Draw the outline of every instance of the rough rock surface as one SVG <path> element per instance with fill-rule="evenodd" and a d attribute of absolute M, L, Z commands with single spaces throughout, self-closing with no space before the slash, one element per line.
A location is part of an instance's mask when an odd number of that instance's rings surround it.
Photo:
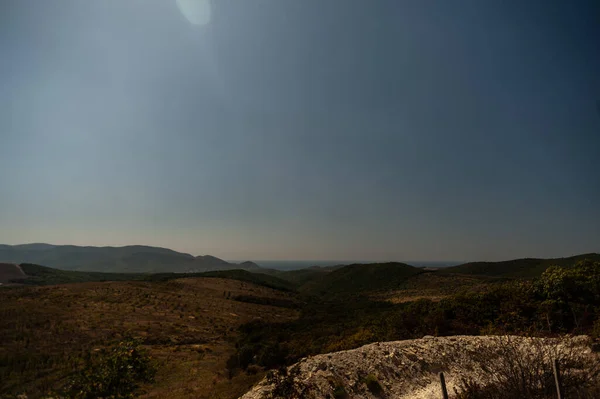
<path fill-rule="evenodd" d="M 324 398 L 378 398 L 417 399 L 442 398 L 441 393 L 438 372 L 444 372 L 449 393 L 453 393 L 463 378 L 473 379 L 484 384 L 481 359 L 481 353 L 485 353 L 485 363 L 498 362 L 501 352 L 495 348 L 506 348 L 507 344 L 524 354 L 531 353 L 542 348 L 552 358 L 564 349 L 581 356 L 596 357 L 590 348 L 590 339 L 584 336 L 574 337 L 567 340 L 544 339 L 517 337 L 471 336 L 433 337 L 426 336 L 422 339 L 374 343 L 356 349 L 319 355 L 303 359 L 295 365 L 288 368 L 289 372 L 295 368 L 299 372 L 292 380 L 301 392 L 300 397 L 309 399 Z M 240 399 L 262 399 L 271 398 L 274 386 L 266 378 Z M 375 394 L 367 385 L 368 380 L 375 378 L 382 390 Z"/>

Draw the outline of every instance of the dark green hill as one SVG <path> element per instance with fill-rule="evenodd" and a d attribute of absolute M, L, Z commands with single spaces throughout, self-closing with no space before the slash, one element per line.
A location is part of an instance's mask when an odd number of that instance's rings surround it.
<path fill-rule="evenodd" d="M 30 285 L 50 285 L 72 283 L 111 281 L 120 281 L 141 280 L 145 279 L 148 275 L 142 274 L 114 273 L 93 272 L 71 271 L 57 269 L 34 264 L 28 264 L 24 263 L 19 266 L 27 276 L 23 279 L 15 279 L 14 282 Z"/>
<path fill-rule="evenodd" d="M 317 276 L 320 278 L 311 278 L 298 289 L 304 292 L 313 294 L 326 295 L 350 294 L 381 291 L 397 289 L 407 278 L 424 272 L 423 270 L 406 264 L 390 262 L 391 263 L 361 264 L 356 264 L 345 266 L 329 272 L 322 272 Z"/>
<path fill-rule="evenodd" d="M 297 287 L 296 285 L 277 277 L 257 272 L 253 272 L 237 269 L 239 270 L 233 270 L 215 271 L 202 273 L 202 277 L 215 277 L 233 279 L 243 281 L 245 281 L 275 289 L 287 291 L 295 291 Z"/>
<path fill-rule="evenodd" d="M 545 259 L 529 258 L 495 262 L 472 262 L 452 267 L 445 268 L 440 272 L 447 273 L 451 273 L 497 277 L 522 278 L 528 278 L 539 277 L 548 267 L 553 265 L 569 267 L 584 259 L 588 259 L 596 261 L 600 261 L 600 254 L 590 253 L 565 258 Z"/>
<path fill-rule="evenodd" d="M 156 281 L 180 278 L 206 277 L 230 279 L 249 282 L 271 288 L 286 291 L 295 291 L 296 285 L 274 276 L 256 272 L 256 273 L 245 270 L 237 269 L 214 271 L 199 273 L 185 273 L 181 274 L 171 273 L 162 273 L 146 275 L 145 280 Z"/>
<path fill-rule="evenodd" d="M 344 265 L 338 265 L 336 266 L 330 266 L 324 267 L 318 266 L 314 266 L 303 269 L 294 270 L 286 271 L 280 271 L 275 275 L 280 278 L 290 282 L 298 286 L 309 284 L 320 279 L 325 275 L 337 269 L 344 267 Z"/>
<path fill-rule="evenodd" d="M 20 269 L 25 273 L 26 277 L 20 276 L 9 281 L 27 285 L 50 285 L 89 282 L 116 281 L 165 281 L 182 278 L 205 277 L 230 279 L 249 282 L 270 288 L 287 291 L 294 291 L 296 287 L 291 283 L 273 276 L 259 273 L 254 273 L 244 270 L 235 270 L 215 271 L 200 273 L 160 273 L 156 274 L 136 273 L 114 273 L 92 272 L 73 271 L 61 270 L 33 264 L 21 264 Z"/>
<path fill-rule="evenodd" d="M 55 245 L 48 244 L 42 243 L 32 243 L 28 244 L 25 244 L 15 245 L 12 247 L 18 250 L 44 250 L 51 249 L 55 247 Z"/>

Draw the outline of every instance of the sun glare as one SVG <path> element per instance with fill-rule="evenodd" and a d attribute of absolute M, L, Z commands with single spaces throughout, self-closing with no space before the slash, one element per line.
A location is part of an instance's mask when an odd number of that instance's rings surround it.
<path fill-rule="evenodd" d="M 179 9 L 186 19 L 191 23 L 195 25 L 205 25 L 210 23 L 211 17 L 211 7 L 210 0 L 176 0 L 177 5 Z"/>

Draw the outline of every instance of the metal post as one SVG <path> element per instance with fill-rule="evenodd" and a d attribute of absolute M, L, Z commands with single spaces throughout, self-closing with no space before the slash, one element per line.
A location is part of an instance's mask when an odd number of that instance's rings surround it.
<path fill-rule="evenodd" d="M 448 394 L 445 381 L 444 373 L 440 371 L 439 375 L 442 392 L 442 395 L 443 399 L 448 399 Z"/>
<path fill-rule="evenodd" d="M 555 382 L 558 398 L 559 399 L 564 399 L 562 384 L 562 382 L 560 376 L 560 371 L 559 364 L 557 359 L 553 359 L 553 369 Z"/>

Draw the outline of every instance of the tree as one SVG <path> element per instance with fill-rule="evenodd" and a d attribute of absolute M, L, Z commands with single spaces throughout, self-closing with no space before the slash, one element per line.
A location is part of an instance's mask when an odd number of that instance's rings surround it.
<path fill-rule="evenodd" d="M 537 285 L 537 291 L 547 312 L 548 323 L 550 326 L 550 313 L 554 312 L 558 312 L 560 317 L 563 319 L 570 314 L 576 327 L 580 327 L 582 317 L 588 313 L 588 308 L 600 305 L 600 262 L 593 262 L 586 259 L 569 268 L 554 266 L 549 267 L 542 275 Z"/>
<path fill-rule="evenodd" d="M 140 346 L 141 342 L 137 339 L 127 339 L 120 342 L 114 347 L 108 350 L 104 350 L 95 355 L 88 355 L 85 366 L 80 371 L 76 373 L 68 384 L 62 396 L 71 399 L 94 399 L 98 398 L 111 399 L 127 399 L 135 397 L 140 391 L 141 384 L 152 382 L 156 371 L 152 363 L 151 358 Z"/>

